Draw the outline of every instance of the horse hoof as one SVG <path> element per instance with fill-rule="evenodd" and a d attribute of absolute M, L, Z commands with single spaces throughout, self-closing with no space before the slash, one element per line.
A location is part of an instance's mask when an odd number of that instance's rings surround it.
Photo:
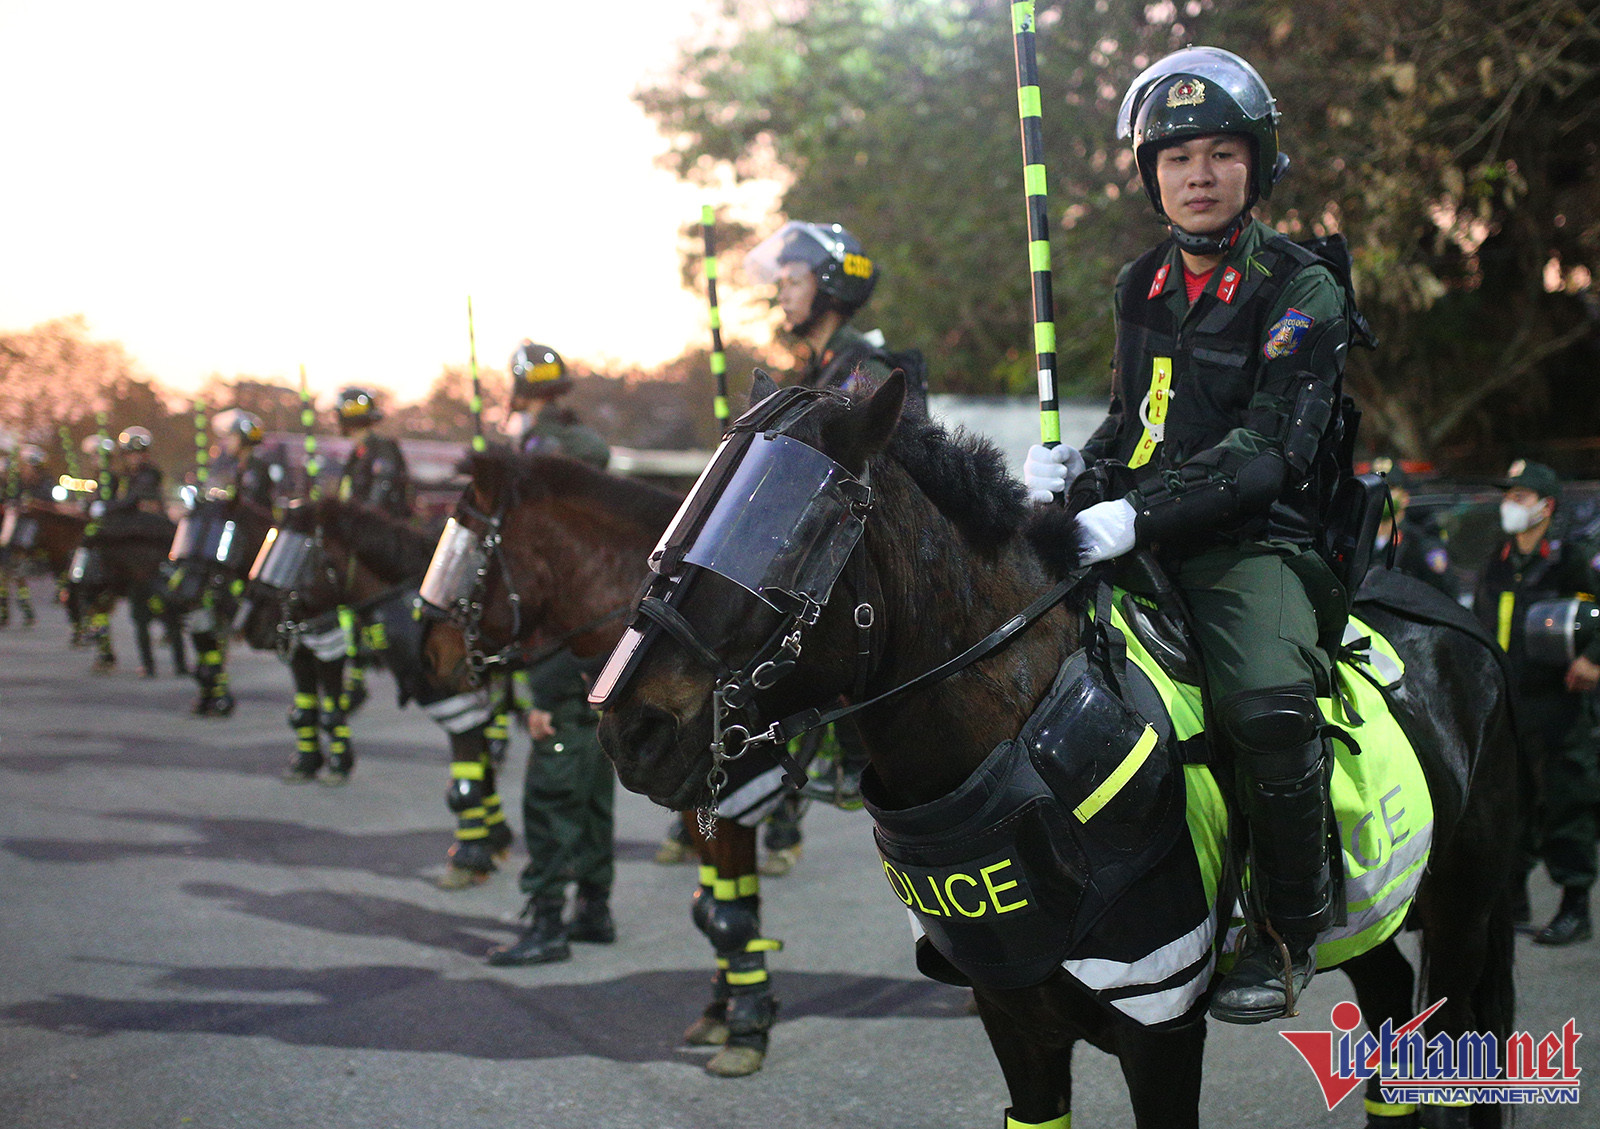
<path fill-rule="evenodd" d="M 316 781 L 315 771 L 309 772 L 300 771 L 292 768 L 282 772 L 280 779 L 287 784 L 309 784 Z"/>
<path fill-rule="evenodd" d="M 670 838 L 663 841 L 659 846 L 652 860 L 659 865 L 674 865 L 693 861 L 698 854 L 691 848 Z"/>
<path fill-rule="evenodd" d="M 759 874 L 770 877 L 780 877 L 790 873 L 800 856 L 802 847 L 796 846 L 769 852 L 758 866 Z"/>
<path fill-rule="evenodd" d="M 459 890 L 472 888 L 484 884 L 490 876 L 490 872 L 480 871 L 447 865 L 444 871 L 436 881 L 437 888 L 444 890 Z"/>
<path fill-rule="evenodd" d="M 331 787 L 345 786 L 349 780 L 349 772 L 330 770 L 318 779 L 319 783 Z"/>
<path fill-rule="evenodd" d="M 760 1070 L 764 1061 L 764 1052 L 751 1047 L 739 1046 L 725 1046 L 706 1063 L 707 1072 L 720 1077 L 741 1077 L 753 1074 Z"/>
<path fill-rule="evenodd" d="M 729 1031 L 726 1022 L 702 1015 L 684 1032 L 683 1043 L 689 1046 L 724 1046 L 729 1036 Z"/>

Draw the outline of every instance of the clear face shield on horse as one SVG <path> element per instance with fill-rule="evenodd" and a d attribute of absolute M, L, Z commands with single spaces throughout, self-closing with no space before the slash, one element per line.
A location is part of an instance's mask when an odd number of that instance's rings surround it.
<path fill-rule="evenodd" d="M 453 623 L 462 633 L 469 675 L 475 680 L 484 670 L 507 662 L 521 632 L 520 600 L 499 544 L 504 510 L 494 515 L 482 514 L 462 500 L 455 515 L 447 520 L 420 586 L 416 608 L 421 619 Z M 498 653 L 486 653 L 480 645 L 490 570 L 497 562 L 504 579 L 511 620 L 509 637 Z"/>
<path fill-rule="evenodd" d="M 595 682 L 588 700 L 598 709 L 612 706 L 638 671 L 652 643 L 665 631 L 713 674 L 713 788 L 722 763 L 740 756 L 752 736 L 750 726 L 724 724 L 730 713 L 751 710 L 753 695 L 776 684 L 797 662 L 804 628 L 815 623 L 860 539 L 873 496 L 869 485 L 815 448 L 781 433 L 814 407 L 840 394 L 791 387 L 769 396 L 734 424 L 651 555 L 653 578 L 630 623 Z M 681 612 L 698 570 L 715 573 L 759 599 L 779 615 L 778 626 L 741 668 L 732 669 Z"/>

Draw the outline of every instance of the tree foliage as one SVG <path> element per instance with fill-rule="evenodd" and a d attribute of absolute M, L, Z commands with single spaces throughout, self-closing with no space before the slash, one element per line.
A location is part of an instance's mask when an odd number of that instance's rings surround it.
<path fill-rule="evenodd" d="M 1587 0 L 1118 0 L 1045 0 L 1036 6 L 1062 374 L 1068 389 L 1103 389 L 1110 348 L 1108 293 L 1118 265 L 1160 236 L 1127 152 L 1113 140 L 1115 110 L 1128 83 L 1148 62 L 1187 42 L 1213 42 L 1251 58 L 1280 99 L 1284 145 L 1296 164 L 1262 215 L 1296 237 L 1344 231 L 1354 251 L 1359 296 L 1385 347 L 1352 363 L 1350 385 L 1367 410 L 1369 438 L 1413 458 L 1459 453 L 1461 462 L 1489 460 L 1541 428 L 1600 425 L 1600 408 L 1550 419 L 1550 389 L 1595 360 L 1600 42 L 1600 14 Z M 776 176 L 787 182 L 780 209 L 789 217 L 844 222 L 886 271 L 868 312 L 895 344 L 928 350 L 936 390 L 1021 391 L 1031 387 L 1030 313 L 1009 5 L 995 0 L 792 0 L 777 4 L 721 0 L 721 22 L 683 51 L 673 78 L 635 94 L 670 142 L 669 163 L 687 180 Z"/>

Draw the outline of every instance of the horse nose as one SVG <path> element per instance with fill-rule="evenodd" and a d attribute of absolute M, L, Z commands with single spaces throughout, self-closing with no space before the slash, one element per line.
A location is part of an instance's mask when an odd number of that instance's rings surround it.
<path fill-rule="evenodd" d="M 598 735 L 603 747 L 616 766 L 619 781 L 631 791 L 656 798 L 674 791 L 680 780 L 667 778 L 665 770 L 677 743 L 678 721 L 669 711 L 654 706 L 636 705 L 607 711 L 601 720 Z"/>

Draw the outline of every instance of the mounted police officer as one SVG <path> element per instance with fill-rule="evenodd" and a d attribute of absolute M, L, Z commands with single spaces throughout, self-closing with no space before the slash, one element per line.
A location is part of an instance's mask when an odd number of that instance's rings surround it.
<path fill-rule="evenodd" d="M 13 587 L 24 626 L 32 627 L 37 620 L 26 575 L 26 567 L 33 532 L 26 529 L 19 516 L 7 523 L 13 541 L 0 549 L 0 627 L 8 626 L 10 619 L 10 604 Z M 19 513 L 25 503 L 55 507 L 53 484 L 45 471 L 46 455 L 43 449 L 33 444 L 23 444 L 14 453 L 7 471 L 4 497 L 5 509 Z"/>
<path fill-rule="evenodd" d="M 1343 593 L 1317 550 L 1325 508 L 1337 475 L 1332 437 L 1352 316 L 1344 284 L 1323 261 L 1252 217 L 1253 204 L 1268 197 L 1289 163 L 1279 149 L 1276 105 L 1263 80 L 1245 59 L 1215 48 L 1194 46 L 1169 55 L 1143 72 L 1129 88 L 1119 113 L 1119 137 L 1129 139 L 1146 193 L 1170 238 L 1122 269 L 1115 288 L 1116 341 L 1109 415 L 1082 449 L 1032 447 L 1024 474 L 1035 502 L 1060 494 L 1086 466 L 1121 464 L 1133 472 L 1078 516 L 1085 565 L 1149 547 L 1185 595 L 1220 734 L 1231 750 L 1239 806 L 1249 826 L 1252 892 L 1247 946 L 1210 1005 L 1214 1018 L 1247 1024 L 1283 1017 L 1316 971 L 1316 935 L 1333 917 L 1328 793 L 1330 765 L 1316 696 L 1330 669 L 1319 639 L 1345 616 Z"/>
<path fill-rule="evenodd" d="M 156 514 L 163 513 L 162 472 L 155 463 L 151 453 L 152 437 L 147 428 L 136 425 L 124 429 L 118 436 L 117 447 L 120 464 L 110 508 L 125 510 L 136 510 Z"/>
<path fill-rule="evenodd" d="M 1529 631 L 1529 607 L 1540 602 L 1579 598 L 1591 607 L 1600 594 L 1600 546 L 1563 539 L 1552 528 L 1563 491 L 1559 475 L 1546 465 L 1518 460 L 1499 484 L 1505 492 L 1501 507 L 1501 526 L 1506 536 L 1489 557 L 1477 584 L 1473 607 L 1479 619 L 1506 652 L 1517 695 L 1518 720 L 1527 767 L 1536 784 L 1537 803 L 1524 806 L 1523 877 L 1517 915 L 1527 921 L 1526 877 L 1541 858 L 1552 880 L 1564 890 L 1557 914 L 1533 939 L 1543 945 L 1563 945 L 1592 937 L 1588 894 L 1596 879 L 1596 809 L 1600 802 L 1600 745 L 1597 741 L 1594 690 L 1600 679 L 1600 632 L 1588 639 L 1552 640 Z"/>
<path fill-rule="evenodd" d="M 237 607 L 238 589 L 242 590 L 243 578 L 218 573 L 206 577 L 199 607 L 187 614 L 189 633 L 195 652 L 194 673 L 199 692 L 190 712 L 198 716 L 228 717 L 236 707 L 226 668 L 227 633 Z M 261 419 L 252 413 L 235 408 L 218 413 L 211 423 L 219 439 L 219 452 L 210 465 L 205 500 L 231 503 L 244 502 L 270 512 L 275 494 L 271 468 L 258 449 L 265 435 Z"/>
<path fill-rule="evenodd" d="M 609 904 L 614 877 L 614 772 L 597 739 L 598 714 L 587 704 L 588 688 L 604 656 L 586 663 L 565 650 L 526 672 L 531 704 L 526 717 L 532 745 L 525 776 L 522 809 L 529 860 L 518 881 L 526 897 L 528 924 L 516 942 L 490 950 L 488 964 L 507 966 L 546 963 L 570 959 L 570 942 L 612 943 L 617 935 Z M 512 410 L 527 413 L 536 402 L 542 405 L 523 432 L 519 446 L 521 451 L 566 455 L 603 470 L 611 458 L 608 444 L 558 400 L 573 387 L 563 361 L 552 348 L 524 340 L 511 357 Z M 568 884 L 576 886 L 571 915 L 566 914 Z"/>
<path fill-rule="evenodd" d="M 342 470 L 338 490 L 339 499 L 373 507 L 401 520 L 411 517 L 411 491 L 407 465 L 399 443 L 392 438 L 375 432 L 374 427 L 385 418 L 374 392 L 366 388 L 351 386 L 340 390 L 336 406 L 337 420 L 341 436 L 353 440 L 353 446 Z"/>
<path fill-rule="evenodd" d="M 1444 539 L 1433 534 L 1419 522 L 1408 516 L 1411 479 L 1400 465 L 1388 459 L 1374 460 L 1374 469 L 1385 475 L 1393 507 L 1392 515 L 1386 510 L 1380 521 L 1374 547 L 1373 561 L 1383 560 L 1393 544 L 1395 570 L 1421 580 L 1454 601 L 1460 595 L 1460 586 L 1452 570 L 1448 549 Z"/>

